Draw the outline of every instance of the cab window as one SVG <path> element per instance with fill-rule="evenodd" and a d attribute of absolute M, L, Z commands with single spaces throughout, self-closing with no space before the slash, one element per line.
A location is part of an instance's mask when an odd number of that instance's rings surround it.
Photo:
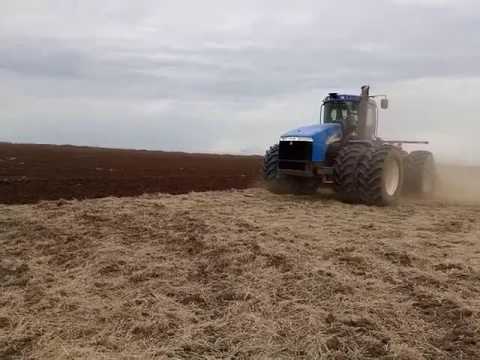
<path fill-rule="evenodd" d="M 349 117 L 353 118 L 354 122 L 358 120 L 358 104 L 353 102 L 346 101 L 342 102 L 329 102 L 325 103 L 324 114 L 324 119 L 323 119 L 325 123 L 338 122 L 343 122 Z"/>

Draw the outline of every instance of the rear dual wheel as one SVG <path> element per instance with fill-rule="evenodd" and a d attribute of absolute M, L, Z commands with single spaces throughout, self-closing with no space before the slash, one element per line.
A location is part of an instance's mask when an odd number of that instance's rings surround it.
<path fill-rule="evenodd" d="M 427 151 L 414 151 L 405 158 L 405 193 L 413 194 L 424 197 L 428 197 L 432 196 L 435 189 L 436 181 L 436 169 L 433 155 Z"/>

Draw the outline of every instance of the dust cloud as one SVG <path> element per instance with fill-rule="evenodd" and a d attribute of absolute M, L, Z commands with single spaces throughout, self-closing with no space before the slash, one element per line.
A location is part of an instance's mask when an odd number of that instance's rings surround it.
<path fill-rule="evenodd" d="M 437 187 L 435 197 L 437 199 L 457 202 L 480 203 L 480 167 L 461 166 L 440 164 L 437 168 Z"/>

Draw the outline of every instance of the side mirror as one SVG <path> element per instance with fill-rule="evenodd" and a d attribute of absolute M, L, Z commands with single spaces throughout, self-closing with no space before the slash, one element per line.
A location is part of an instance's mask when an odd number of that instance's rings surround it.
<path fill-rule="evenodd" d="M 381 99 L 380 104 L 382 109 L 387 109 L 389 105 L 389 103 L 388 99 L 384 98 L 385 99 Z"/>

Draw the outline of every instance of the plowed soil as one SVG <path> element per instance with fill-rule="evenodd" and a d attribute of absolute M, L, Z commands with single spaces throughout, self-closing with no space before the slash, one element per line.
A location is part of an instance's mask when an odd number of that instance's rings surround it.
<path fill-rule="evenodd" d="M 398 206 L 382 208 L 343 204 L 324 194 L 308 197 L 270 194 L 260 188 L 180 195 L 154 194 L 137 197 L 43 202 L 33 205 L 0 205 L 0 359 L 314 359 L 480 359 L 480 204 L 443 201 L 404 199 Z"/>
<path fill-rule="evenodd" d="M 245 156 L 176 153 L 169 152 L 109 149 L 86 147 L 45 145 L 0 143 L 0 202 L 9 204 L 32 203 L 42 200 L 95 198 L 109 196 L 132 196 L 147 193 L 162 192 L 174 194 L 186 193 L 193 191 L 224 190 L 234 188 L 245 188 L 251 186 L 258 179 L 261 165 L 261 157 Z"/>

